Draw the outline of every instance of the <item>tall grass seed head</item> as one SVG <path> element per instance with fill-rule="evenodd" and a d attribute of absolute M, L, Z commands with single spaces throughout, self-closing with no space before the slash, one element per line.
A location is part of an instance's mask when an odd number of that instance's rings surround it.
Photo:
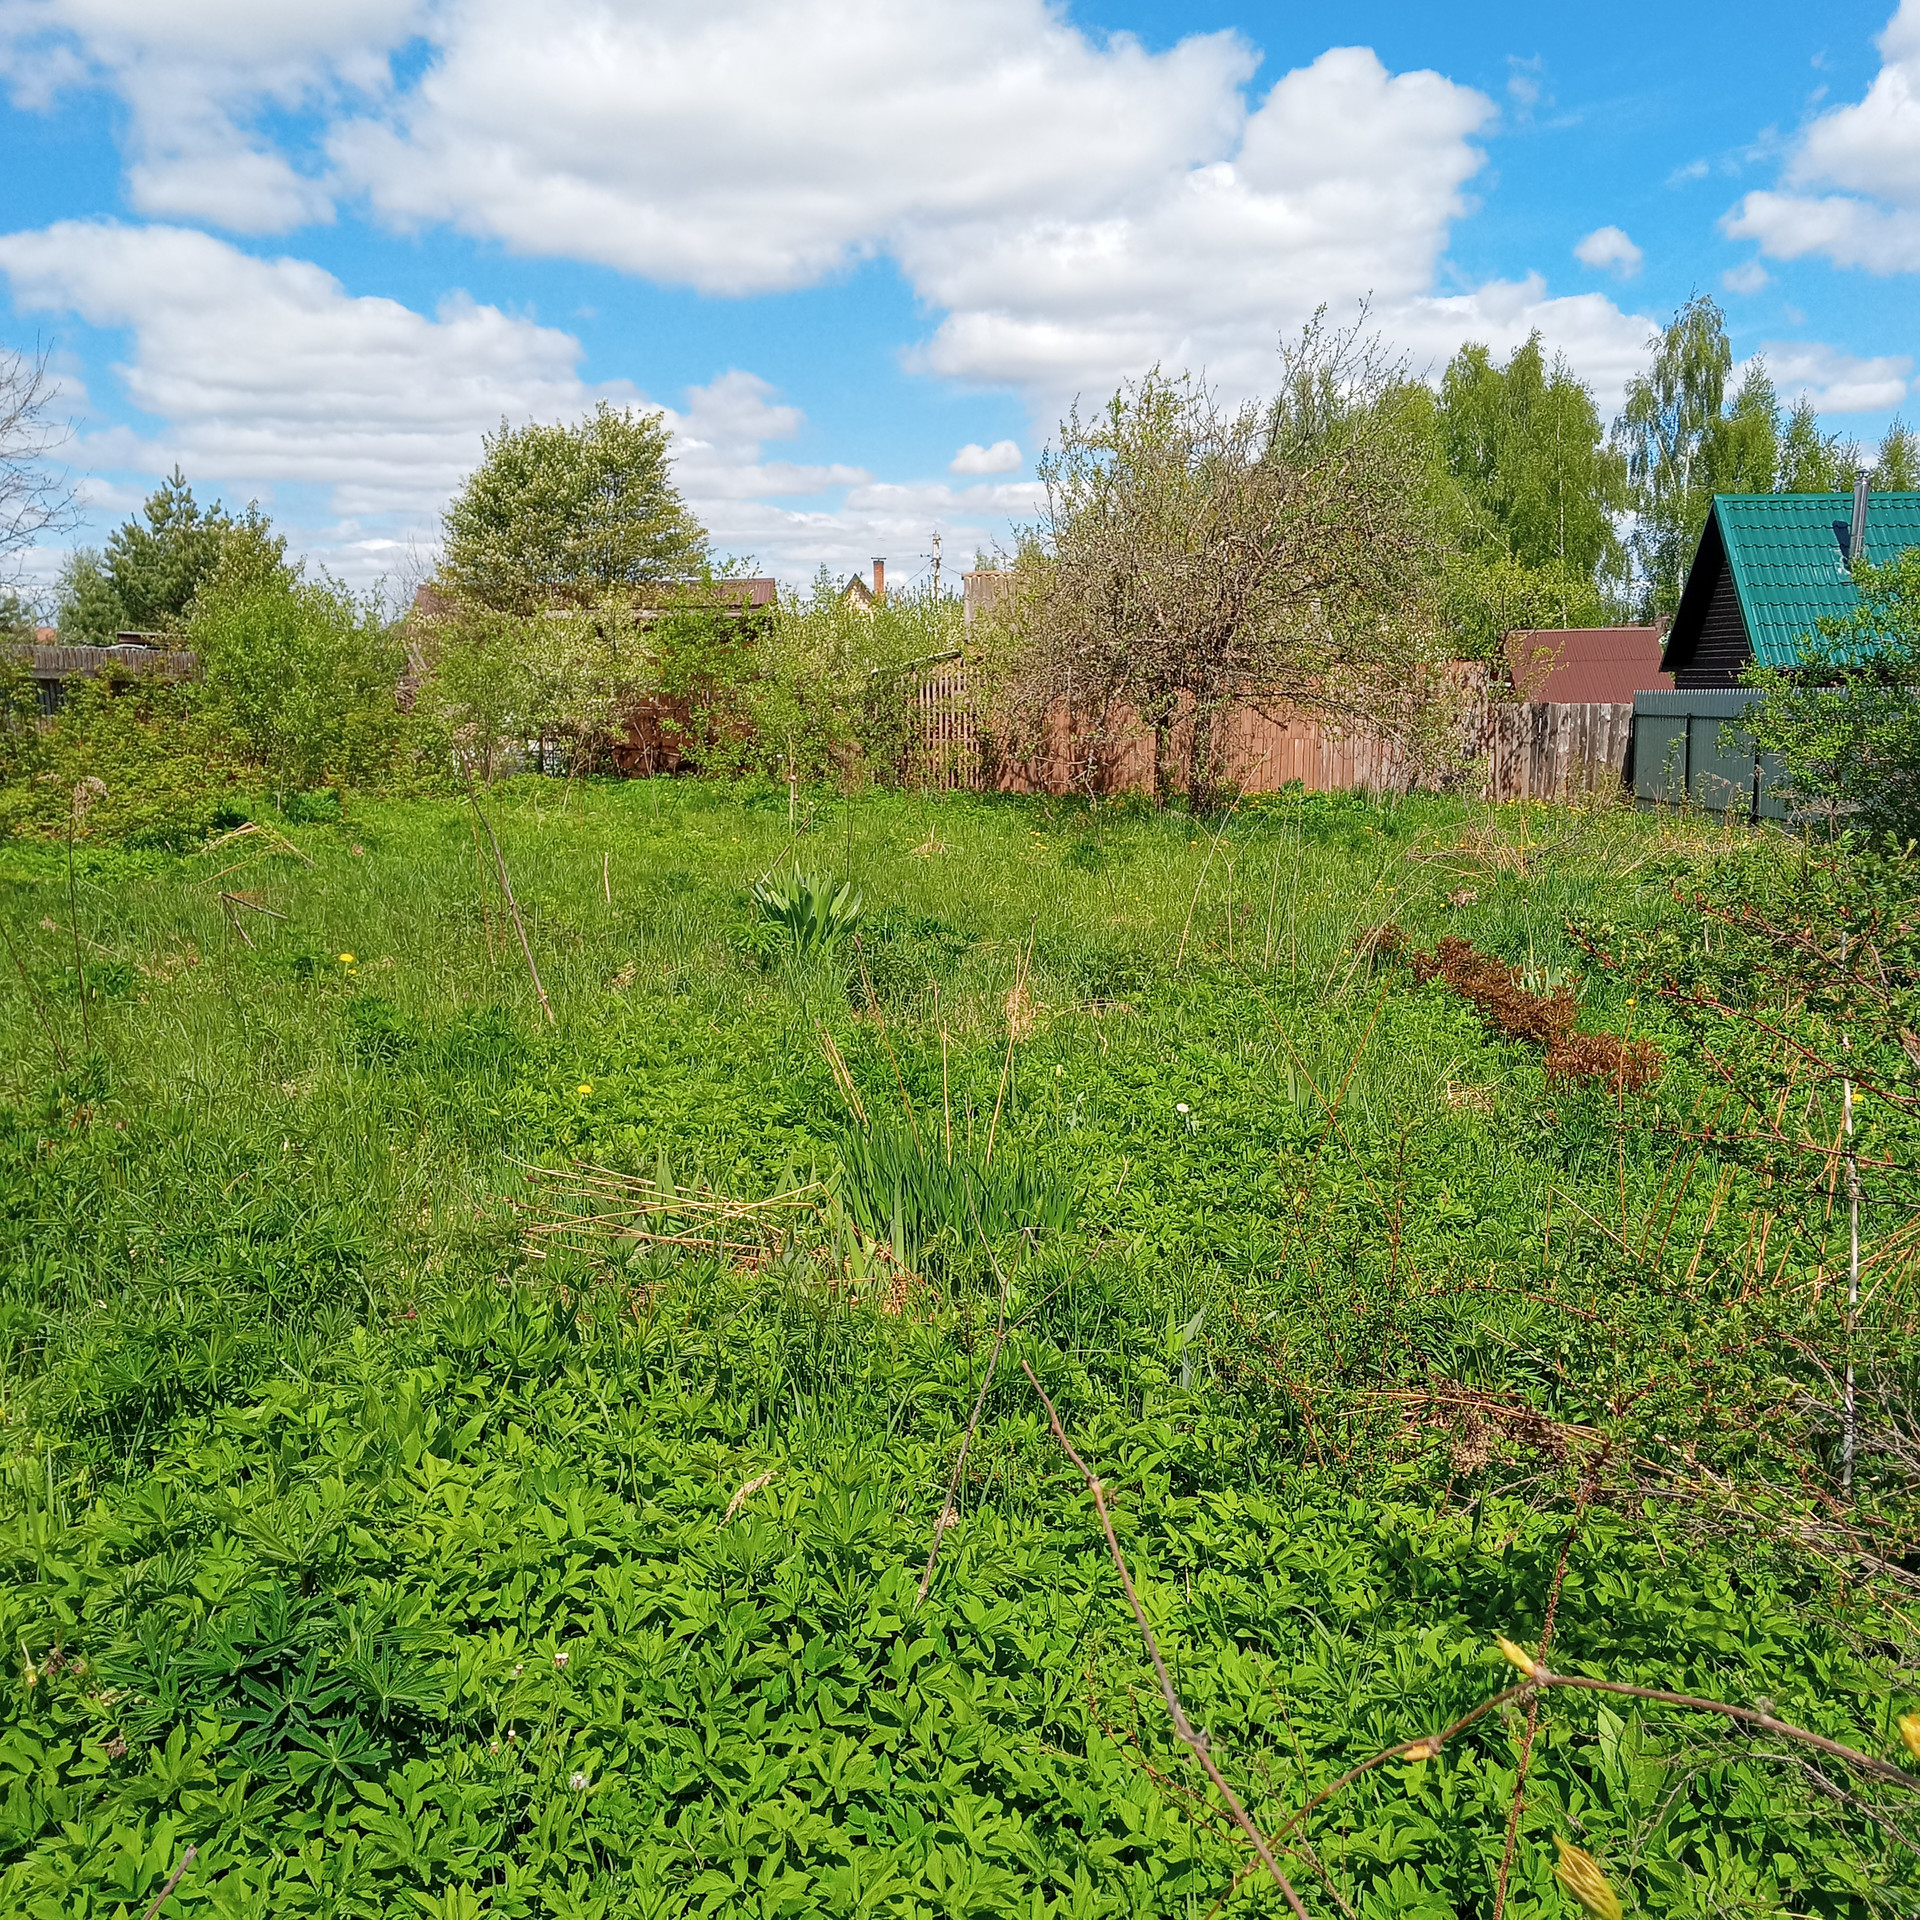
<path fill-rule="evenodd" d="M 1623 1906 L 1596 1861 L 1586 1852 L 1556 1833 L 1555 1840 L 1560 1855 L 1553 1868 L 1555 1876 L 1593 1920 L 1623 1920 Z"/>

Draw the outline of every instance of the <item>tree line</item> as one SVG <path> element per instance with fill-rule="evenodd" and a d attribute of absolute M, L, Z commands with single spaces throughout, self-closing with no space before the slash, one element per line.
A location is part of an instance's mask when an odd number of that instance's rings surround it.
<path fill-rule="evenodd" d="M 1089 763 L 1129 725 L 1152 730 L 1156 792 L 1204 801 L 1215 784 L 1218 716 L 1231 704 L 1275 702 L 1397 737 L 1417 757 L 1450 725 L 1436 675 L 1449 660 L 1497 660 L 1507 631 L 1649 619 L 1672 610 L 1714 491 L 1845 491 L 1866 454 L 1823 427 L 1806 399 L 1785 409 L 1762 362 L 1735 379 L 1724 316 L 1698 296 L 1663 330 L 1610 427 L 1564 357 L 1549 358 L 1537 333 L 1500 361 L 1485 345 L 1464 346 L 1430 383 L 1364 331 L 1314 322 L 1282 347 L 1270 398 L 1229 404 L 1200 378 L 1154 369 L 1089 413 L 1073 407 L 1040 465 L 1044 510 L 997 558 L 1014 585 L 970 636 L 968 669 L 990 747 L 1031 752 L 1063 709 Z M 171 693 L 231 756 L 294 788 L 451 764 L 489 779 L 505 765 L 605 766 L 639 710 L 680 759 L 711 770 L 897 777 L 911 756 L 915 665 L 959 647 L 958 602 L 922 588 L 857 607 L 829 574 L 755 612 L 673 481 L 670 437 L 659 414 L 604 405 L 572 424 L 502 425 L 445 512 L 438 568 L 409 606 L 388 607 L 295 560 L 259 508 L 201 506 L 178 470 L 97 549 L 76 550 L 59 580 L 56 617 L 64 642 L 105 644 L 129 629 L 192 647 L 203 678 Z M 1872 460 L 1877 487 L 1915 486 L 1916 437 L 1896 420 Z M 104 725 L 102 701 L 84 693 L 67 725 Z"/>

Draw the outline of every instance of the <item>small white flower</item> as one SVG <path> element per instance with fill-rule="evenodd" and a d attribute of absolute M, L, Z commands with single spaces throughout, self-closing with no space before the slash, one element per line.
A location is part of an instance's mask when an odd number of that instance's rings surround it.
<path fill-rule="evenodd" d="M 517 1743 L 517 1733 L 512 1729 L 508 1730 L 507 1739 L 510 1744 Z"/>
<path fill-rule="evenodd" d="M 523 1673 L 523 1667 L 520 1663 L 516 1663 L 512 1670 L 513 1676 L 518 1677 Z"/>
<path fill-rule="evenodd" d="M 1188 1103 L 1180 1102 L 1176 1104 L 1176 1112 L 1182 1115 L 1187 1115 L 1190 1111 Z"/>
<path fill-rule="evenodd" d="M 584 1771 L 576 1771 L 570 1776 L 569 1785 L 571 1790 L 577 1793 L 585 1791 L 588 1785 L 588 1777 Z"/>
<path fill-rule="evenodd" d="M 553 1664 L 557 1670 L 563 1670 L 568 1666 L 570 1657 L 567 1651 L 563 1650 L 555 1653 L 553 1657 Z"/>

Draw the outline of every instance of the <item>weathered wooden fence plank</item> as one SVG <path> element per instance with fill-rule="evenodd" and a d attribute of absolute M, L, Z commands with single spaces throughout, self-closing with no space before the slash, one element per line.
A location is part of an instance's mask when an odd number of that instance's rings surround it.
<path fill-rule="evenodd" d="M 1632 703 L 1517 703 L 1480 698 L 1466 707 L 1457 776 L 1490 800 L 1562 800 L 1618 787 L 1623 778 L 1633 722 Z M 912 774 L 922 785 L 952 789 L 1111 793 L 1147 787 L 1152 777 L 1152 735 L 1143 727 L 1101 743 L 1073 730 L 1064 714 L 1049 722 L 1040 751 L 988 768 L 985 738 L 971 703 L 963 668 L 953 667 L 925 675 L 919 684 L 920 742 Z M 1267 792 L 1297 782 L 1312 791 L 1404 791 L 1415 782 L 1404 756 L 1392 740 L 1332 728 L 1307 715 L 1236 706 L 1217 722 L 1221 777 L 1242 792 Z"/>

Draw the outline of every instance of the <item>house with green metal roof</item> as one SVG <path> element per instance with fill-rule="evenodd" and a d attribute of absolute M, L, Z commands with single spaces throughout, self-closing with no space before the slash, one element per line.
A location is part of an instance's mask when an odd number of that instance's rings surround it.
<path fill-rule="evenodd" d="M 1678 691 L 1734 689 L 1751 661 L 1788 668 L 1800 664 L 1800 645 L 1822 618 L 1846 615 L 1858 602 L 1849 567 L 1857 534 L 1866 558 L 1877 565 L 1920 543 L 1920 492 L 1868 493 L 1863 485 L 1855 494 L 1715 495 L 1660 662 Z"/>

